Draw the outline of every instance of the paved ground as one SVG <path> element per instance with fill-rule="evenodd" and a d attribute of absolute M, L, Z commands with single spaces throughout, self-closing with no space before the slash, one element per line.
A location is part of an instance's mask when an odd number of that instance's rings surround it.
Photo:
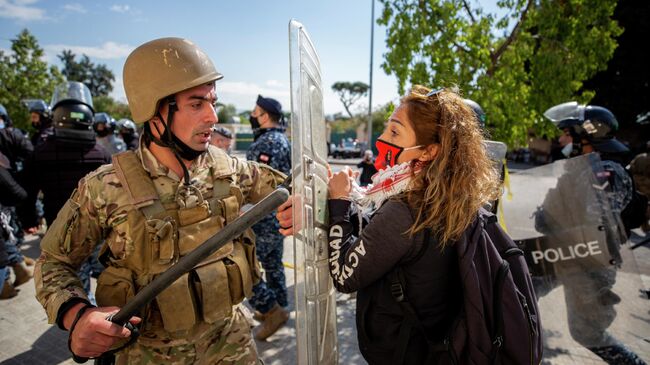
<path fill-rule="evenodd" d="M 33 280 L 20 287 L 21 291 L 17 297 L 0 302 L 0 364 L 74 364 L 67 350 L 67 333 L 48 324 L 43 310 L 34 297 Z M 614 290 L 624 299 L 617 307 L 618 315 L 610 330 L 650 364 L 650 300 L 640 297 L 639 288 L 650 288 L 650 247 L 645 246 L 632 251 L 624 247 L 625 265 L 619 272 Z M 562 288 L 556 288 L 540 300 L 546 341 L 544 364 L 604 364 L 598 358 L 572 341 L 567 330 Z M 340 364 L 365 364 L 358 351 L 354 321 L 355 300 L 347 295 L 340 294 L 337 298 L 339 360 Z M 294 364 L 296 357 L 294 322 L 293 312 L 289 324 L 266 342 L 258 342 L 258 349 L 266 364 Z M 38 238 L 30 235 L 22 248 L 26 256 L 35 258 L 39 255 Z M 285 240 L 285 262 L 291 263 L 292 240 Z M 293 287 L 293 270 L 286 268 L 287 282 L 290 292 Z M 642 237 L 635 234 L 631 239 L 637 243 Z M 291 298 L 290 309 L 293 309 L 293 298 Z M 632 274 L 640 271 L 641 276 Z"/>

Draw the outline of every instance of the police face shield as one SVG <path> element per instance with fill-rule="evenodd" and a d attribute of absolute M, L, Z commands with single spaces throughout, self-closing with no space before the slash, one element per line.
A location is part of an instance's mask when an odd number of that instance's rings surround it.
<path fill-rule="evenodd" d="M 637 293 L 642 284 L 636 262 L 630 250 L 620 244 L 626 241 L 617 214 L 612 208 L 608 194 L 609 184 L 601 178 L 606 173 L 597 154 L 587 154 L 540 167 L 512 172 L 510 176 L 510 198 L 504 195 L 500 202 L 503 211 L 499 218 L 509 234 L 524 251 L 538 297 L 540 312 L 544 325 L 546 352 L 554 356 L 562 356 L 567 353 L 584 356 L 585 348 L 614 348 L 620 342 L 638 347 L 648 333 L 648 311 L 639 312 L 639 308 L 645 304 Z M 597 359 L 593 351 L 588 354 Z"/>
<path fill-rule="evenodd" d="M 327 165 L 326 126 L 323 111 L 321 74 L 319 58 L 309 37 L 302 24 L 291 20 L 289 27 L 290 49 L 291 121 L 294 210 L 294 222 L 302 222 L 300 225 L 294 223 L 294 227 L 301 227 L 294 235 L 297 364 L 336 364 L 338 359 L 336 320 L 336 302 L 335 291 L 329 275 L 327 231 L 328 226 L 327 211 Z"/>
<path fill-rule="evenodd" d="M 52 100 L 50 104 L 53 110 L 60 104 L 64 102 L 75 103 L 82 103 L 94 110 L 92 96 L 87 86 L 80 82 L 68 82 L 57 86 L 53 94 Z"/>
<path fill-rule="evenodd" d="M 563 103 L 552 107 L 548 109 L 544 112 L 544 116 L 550 120 L 556 125 L 560 122 L 564 120 L 574 120 L 579 121 L 584 120 L 584 106 L 580 105 L 577 102 L 573 101 L 571 102 Z"/>

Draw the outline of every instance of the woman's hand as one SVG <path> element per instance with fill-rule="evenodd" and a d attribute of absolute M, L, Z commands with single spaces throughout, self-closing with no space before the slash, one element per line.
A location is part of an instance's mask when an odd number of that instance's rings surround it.
<path fill-rule="evenodd" d="M 329 199 L 349 199 L 352 187 L 352 183 L 358 174 L 358 172 L 353 172 L 348 166 L 344 169 L 336 173 L 330 173 L 330 178 L 328 184 Z"/>

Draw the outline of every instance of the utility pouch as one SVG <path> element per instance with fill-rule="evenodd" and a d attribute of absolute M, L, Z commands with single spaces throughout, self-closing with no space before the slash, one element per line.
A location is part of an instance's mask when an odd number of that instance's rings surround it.
<path fill-rule="evenodd" d="M 164 329 L 169 332 L 172 332 L 191 329 L 197 322 L 197 311 L 189 281 L 189 274 L 187 272 L 179 278 L 170 286 L 164 290 L 155 298 L 162 318 Z"/>
<path fill-rule="evenodd" d="M 233 304 L 231 300 L 227 271 L 223 261 L 218 261 L 194 269 L 200 281 L 202 312 L 205 323 L 214 323 L 227 317 L 231 317 Z"/>
<path fill-rule="evenodd" d="M 252 283 L 255 285 L 261 280 L 262 276 L 260 269 L 260 265 L 256 255 L 255 236 L 253 231 L 249 227 L 244 233 L 241 237 L 241 241 L 250 270 Z"/>
<path fill-rule="evenodd" d="M 209 239 L 224 227 L 225 220 L 222 216 L 216 215 L 212 215 L 209 208 L 207 202 L 192 208 L 179 210 L 179 218 L 181 226 L 178 230 L 179 232 L 179 245 L 180 255 L 184 256 Z M 233 246 L 232 242 L 228 242 L 208 258 L 205 263 L 217 261 L 224 257 L 228 256 L 233 250 Z M 182 225 L 188 222 L 195 222 L 188 225 Z"/>
<path fill-rule="evenodd" d="M 163 265 L 169 264 L 175 258 L 175 246 L 176 236 L 174 224 L 174 220 L 170 217 L 166 217 L 163 219 L 148 219 L 146 222 L 146 227 L 147 235 L 151 244 L 152 256 L 153 260 L 152 264 Z M 153 270 L 153 272 L 158 272 L 158 270 Z"/>
<path fill-rule="evenodd" d="M 238 304 L 246 297 L 252 297 L 252 279 L 251 272 L 242 244 L 236 244 L 232 254 L 227 257 L 224 261 L 228 275 L 228 283 L 233 304 Z"/>
<path fill-rule="evenodd" d="M 115 306 L 122 307 L 131 298 L 135 295 L 135 286 L 132 273 L 129 269 L 111 266 L 109 266 L 101 273 L 97 281 L 96 299 L 98 306 L 102 307 L 107 306 Z"/>

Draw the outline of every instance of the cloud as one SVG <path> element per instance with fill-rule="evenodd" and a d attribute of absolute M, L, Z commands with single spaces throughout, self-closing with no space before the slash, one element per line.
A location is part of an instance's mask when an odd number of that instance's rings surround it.
<path fill-rule="evenodd" d="M 130 6 L 128 5 L 123 5 L 115 4 L 110 7 L 110 10 L 116 12 L 121 13 L 125 13 L 129 12 L 130 8 Z"/>
<path fill-rule="evenodd" d="M 231 81 L 218 81 L 216 85 L 218 95 L 221 102 L 228 104 L 234 104 L 239 110 L 250 110 L 254 105 L 258 95 L 260 94 L 266 97 L 271 97 L 277 99 L 282 105 L 284 110 L 288 110 L 290 105 L 290 93 L 288 88 L 272 88 L 259 85 L 255 83 Z M 269 85 L 268 80 L 264 85 Z M 281 83 L 276 81 L 277 85 Z"/>
<path fill-rule="evenodd" d="M 37 0 L 0 0 L 0 17 L 16 19 L 27 21 L 42 20 L 46 18 L 45 14 L 45 10 L 31 5 L 37 2 Z"/>
<path fill-rule="evenodd" d="M 77 3 L 70 3 L 72 4 L 67 4 L 63 6 L 64 9 L 73 12 L 81 13 L 85 13 L 87 12 L 85 8 L 81 4 Z"/>
<path fill-rule="evenodd" d="M 271 87 L 280 88 L 284 87 L 283 83 L 277 80 L 267 80 L 265 84 L 267 85 L 265 86 Z"/>
<path fill-rule="evenodd" d="M 124 44 L 120 44 L 110 41 L 109 41 L 99 46 L 80 46 L 59 44 L 45 45 L 44 48 L 48 53 L 60 54 L 62 50 L 70 49 L 74 53 L 78 55 L 85 54 L 92 58 L 103 59 L 119 59 L 128 56 L 135 47 Z"/>

